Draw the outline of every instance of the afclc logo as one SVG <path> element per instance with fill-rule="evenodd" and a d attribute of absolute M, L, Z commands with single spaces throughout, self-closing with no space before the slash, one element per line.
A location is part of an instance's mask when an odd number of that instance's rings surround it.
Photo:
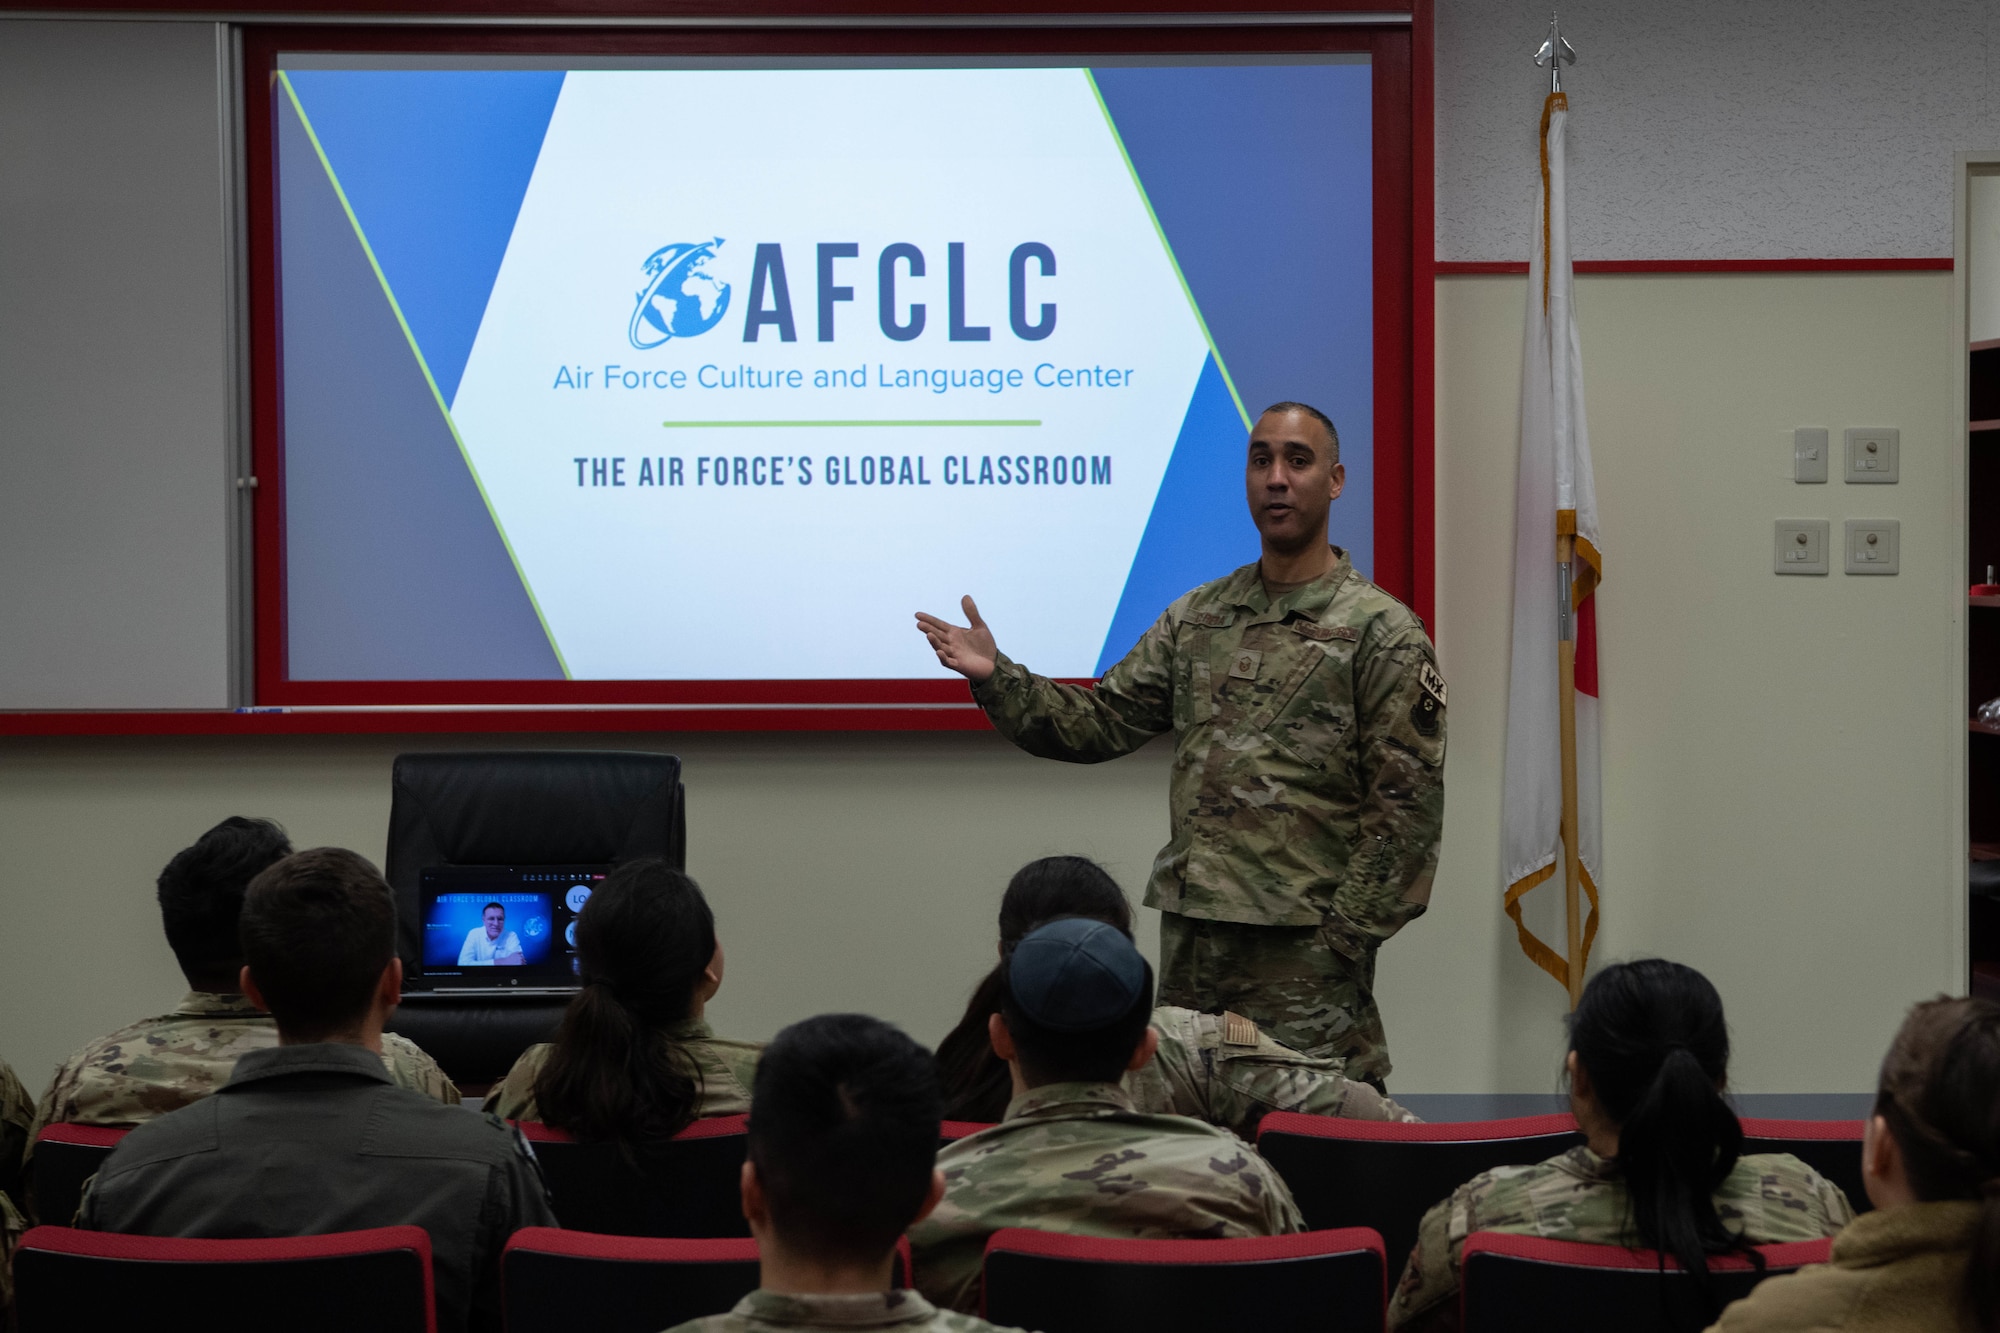
<path fill-rule="evenodd" d="M 643 350 L 655 348 L 672 339 L 692 337 L 708 332 L 721 320 L 728 308 L 732 287 L 709 272 L 709 266 L 724 238 L 702 243 L 674 243 L 658 249 L 643 262 L 648 284 L 639 292 L 627 334 L 633 347 Z"/>

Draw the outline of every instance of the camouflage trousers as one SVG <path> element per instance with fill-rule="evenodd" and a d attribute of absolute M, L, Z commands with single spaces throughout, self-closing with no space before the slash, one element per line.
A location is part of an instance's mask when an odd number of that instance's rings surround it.
<path fill-rule="evenodd" d="M 1384 1028 L 1373 993 L 1374 951 L 1361 949 L 1362 962 L 1333 946 L 1328 927 L 1259 926 L 1189 917 L 1170 912 L 1162 914 L 1158 1003 L 1210 1012 L 1235 1011 L 1255 1021 L 1267 1034 L 1309 1055 L 1344 1059 L 1346 1077 L 1384 1089 L 1391 1067 Z"/>

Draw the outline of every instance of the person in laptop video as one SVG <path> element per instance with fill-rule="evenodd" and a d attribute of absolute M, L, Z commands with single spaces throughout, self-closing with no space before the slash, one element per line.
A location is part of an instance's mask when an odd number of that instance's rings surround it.
<path fill-rule="evenodd" d="M 460 952 L 459 966 L 495 965 L 500 966 L 518 966 L 524 963 L 523 952 L 516 933 L 506 930 L 506 908 L 497 902 L 488 902 L 482 911 L 482 924 L 469 932 Z"/>

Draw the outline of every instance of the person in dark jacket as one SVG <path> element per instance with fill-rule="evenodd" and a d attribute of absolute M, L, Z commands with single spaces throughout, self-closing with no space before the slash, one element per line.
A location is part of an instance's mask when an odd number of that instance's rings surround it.
<path fill-rule="evenodd" d="M 216 1094 L 132 1130 L 88 1185 L 78 1222 L 89 1229 L 164 1237 L 213 1238 L 292 1237 L 404 1224 L 424 1227 L 431 1236 L 439 1329 L 500 1328 L 498 1262 L 508 1236 L 520 1226 L 556 1225 L 533 1154 L 518 1132 L 497 1118 L 443 1105 L 394 1084 L 380 1057 L 384 1023 L 399 999 L 402 971 L 394 950 L 395 908 L 391 890 L 374 866 L 352 851 L 322 847 L 292 855 L 262 871 L 249 885 L 241 917 L 243 993 L 274 1017 L 280 1044 L 244 1054 Z"/>

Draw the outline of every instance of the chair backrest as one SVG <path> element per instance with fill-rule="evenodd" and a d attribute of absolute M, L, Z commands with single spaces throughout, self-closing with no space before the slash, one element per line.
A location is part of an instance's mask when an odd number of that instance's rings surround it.
<path fill-rule="evenodd" d="M 1857 1214 L 1873 1209 L 1863 1184 L 1861 1147 L 1866 1121 L 1820 1121 L 1765 1119 L 1745 1117 L 1741 1121 L 1745 1137 L 1743 1153 L 1787 1153 L 1797 1157 L 1843 1190 Z"/>
<path fill-rule="evenodd" d="M 1832 1242 L 1825 1240 L 1756 1247 L 1765 1264 L 1761 1271 L 1745 1256 L 1717 1256 L 1709 1262 L 1715 1307 L 1703 1304 L 1696 1281 L 1669 1257 L 1664 1276 L 1657 1252 L 1482 1231 L 1468 1237 L 1462 1254 L 1461 1333 L 1594 1333 L 1611 1328 L 1623 1333 L 1676 1333 L 1708 1327 L 1725 1304 L 1743 1297 L 1764 1277 L 1827 1261 Z"/>
<path fill-rule="evenodd" d="M 1540 1163 L 1584 1141 L 1572 1117 L 1567 1113 L 1487 1121 L 1406 1124 L 1273 1112 L 1262 1120 L 1256 1146 L 1286 1181 L 1310 1228 L 1371 1227 L 1383 1235 L 1390 1282 L 1397 1281 L 1414 1243 L 1423 1213 L 1471 1178 L 1497 1166 Z"/>
<path fill-rule="evenodd" d="M 457 865 L 564 865 L 608 863 L 658 855 L 677 867 L 685 863 L 685 815 L 680 761 L 672 755 L 642 752 L 541 750 L 408 753 L 395 759 L 385 875 L 397 895 L 402 954 L 407 965 L 420 958 L 419 876 L 426 867 Z"/>
<path fill-rule="evenodd" d="M 992 1127 L 992 1123 L 965 1121 L 946 1120 L 941 1122 L 940 1131 L 940 1143 L 950 1143 Z"/>
<path fill-rule="evenodd" d="M 565 1333 L 578 1328 L 600 1333 L 652 1333 L 699 1317 L 726 1312 L 759 1284 L 758 1244 L 751 1238 L 688 1239 L 612 1236 L 548 1228 L 523 1228 L 510 1239 L 502 1258 L 502 1285 L 507 1333 Z M 907 1239 L 899 1242 L 893 1282 L 906 1286 L 911 1265 Z"/>
<path fill-rule="evenodd" d="M 740 1177 L 747 1146 L 747 1115 L 698 1119 L 671 1140 L 648 1148 L 647 1172 L 638 1172 L 615 1143 L 578 1143 L 562 1131 L 532 1121 L 519 1124 L 532 1144 L 551 1195 L 553 1209 L 562 1228 L 610 1235 L 694 1238 L 747 1237 L 750 1231 L 741 1211 Z"/>
<path fill-rule="evenodd" d="M 983 1268 L 983 1317 L 996 1324 L 1057 1333 L 1092 1333 L 1104 1329 L 1145 1329 L 1150 1333 L 1342 1333 L 1379 1333 L 1384 1325 L 1387 1280 L 1381 1236 L 1363 1227 L 1282 1236 L 1223 1240 L 1146 1240 L 1098 1238 L 1011 1228 L 998 1231 L 988 1241 Z"/>
<path fill-rule="evenodd" d="M 74 1219 L 85 1185 L 130 1129 L 82 1125 L 56 1124 L 45 1127 L 38 1136 L 31 1165 L 31 1189 L 36 1219 L 65 1227 Z"/>
<path fill-rule="evenodd" d="M 211 1328 L 249 1328 L 279 1324 L 298 1333 L 346 1333 L 363 1328 L 390 1333 L 436 1333 L 430 1238 L 420 1226 L 398 1226 L 306 1237 L 267 1239 L 179 1239 L 105 1233 L 42 1225 L 24 1235 L 13 1259 L 20 1333 L 125 1328 L 177 1312 Z"/>

